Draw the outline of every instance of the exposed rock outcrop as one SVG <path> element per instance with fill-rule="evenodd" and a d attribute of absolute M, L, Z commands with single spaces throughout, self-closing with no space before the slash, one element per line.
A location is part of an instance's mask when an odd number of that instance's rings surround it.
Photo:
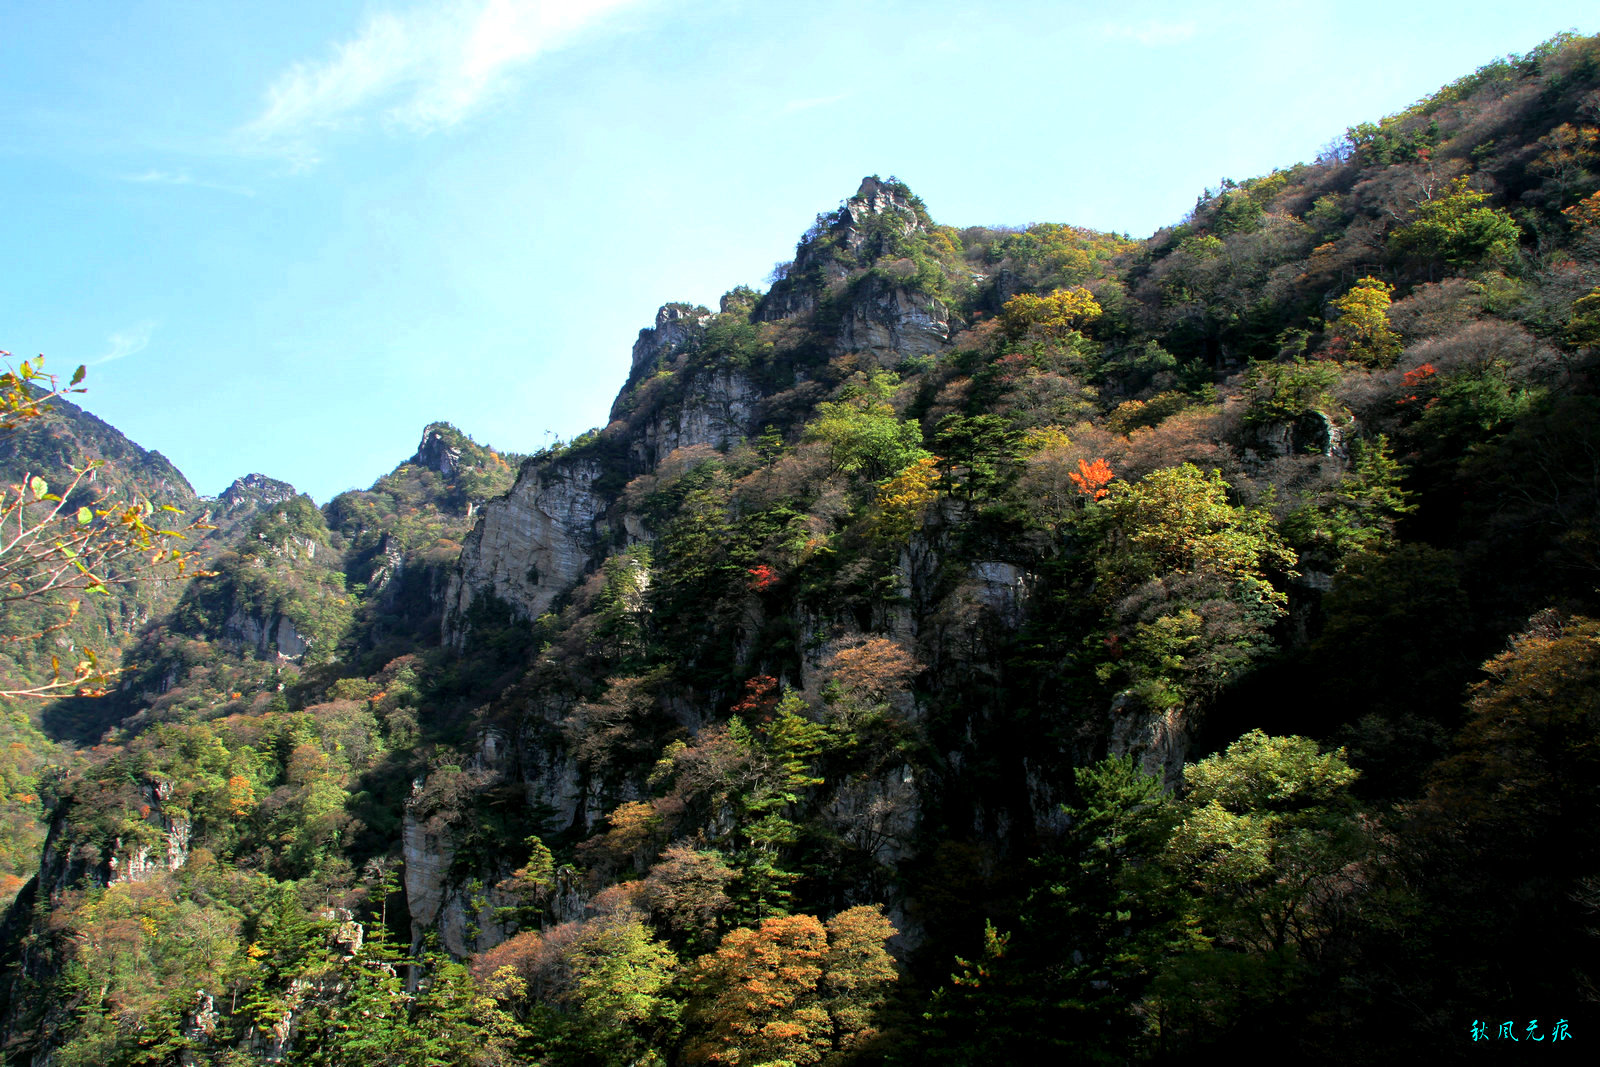
<path fill-rule="evenodd" d="M 923 218 L 908 197 L 904 186 L 884 181 L 873 175 L 863 179 L 856 193 L 845 201 L 832 218 L 831 224 L 823 232 L 852 254 L 866 252 L 872 230 L 880 217 L 890 217 L 903 236 L 925 228 Z M 817 240 L 806 240 L 798 248 L 794 268 L 795 272 L 803 272 L 820 263 L 818 253 L 822 246 Z"/>
<path fill-rule="evenodd" d="M 1109 714 L 1108 737 L 1108 754 L 1115 757 L 1134 756 L 1145 773 L 1160 778 L 1168 792 L 1174 791 L 1182 784 L 1183 770 L 1190 741 L 1187 712 L 1182 706 L 1160 710 L 1145 707 L 1129 693 L 1121 693 L 1114 700 Z"/>
<path fill-rule="evenodd" d="M 870 245 L 876 231 L 885 228 L 898 229 L 901 237 L 926 228 L 925 217 L 907 196 L 904 186 L 867 176 L 863 180 L 855 195 L 846 200 L 838 211 L 829 216 L 822 216 L 797 247 L 795 261 L 786 267 L 751 315 L 755 321 L 777 321 L 812 312 L 818 305 L 821 286 L 844 279 L 849 273 L 851 259 L 872 258 L 875 251 Z"/>
<path fill-rule="evenodd" d="M 284 659 L 298 660 L 311 648 L 312 640 L 300 632 L 293 621 L 285 614 L 258 615 L 247 612 L 242 608 L 236 606 L 223 625 L 223 639 L 253 650 L 260 656 L 276 655 Z"/>
<path fill-rule="evenodd" d="M 684 400 L 679 404 L 666 407 L 630 441 L 630 454 L 642 469 L 652 468 L 676 449 L 702 444 L 722 450 L 748 435 L 761 395 L 756 386 L 742 373 L 731 369 L 720 369 L 699 376 L 686 387 Z"/>
<path fill-rule="evenodd" d="M 1018 627 L 1024 619 L 1030 590 L 1035 577 L 1016 564 L 998 561 L 982 561 L 973 564 L 970 569 L 973 592 L 978 602 L 995 615 L 1002 624 L 1011 629 Z"/>
<path fill-rule="evenodd" d="M 446 835 L 431 833 L 408 811 L 404 818 L 402 829 L 402 846 L 404 862 L 404 881 L 408 908 L 414 925 L 419 929 L 433 926 L 439 916 L 446 894 L 446 880 L 455 855 L 453 846 Z"/>
<path fill-rule="evenodd" d="M 467 615 L 475 600 L 489 594 L 510 607 L 519 616 L 531 619 L 543 613 L 589 569 L 604 538 L 600 523 L 610 504 L 594 487 L 604 470 L 594 459 L 557 459 L 552 461 L 529 460 L 508 495 L 484 505 L 477 525 L 463 544 L 460 562 L 446 592 L 445 639 L 459 648 L 467 632 Z"/>
<path fill-rule="evenodd" d="M 905 765 L 874 777 L 856 776 L 837 784 L 831 801 L 823 811 L 842 839 L 872 861 L 893 869 L 912 854 L 921 801 L 912 767 Z"/>
<path fill-rule="evenodd" d="M 935 297 L 897 286 L 870 274 L 856 285 L 850 302 L 844 313 L 834 348 L 837 353 L 856 352 L 872 354 L 881 365 L 889 366 L 905 357 L 933 353 L 947 346 L 951 335 L 951 322 L 948 310 Z"/>
<path fill-rule="evenodd" d="M 146 881 L 162 873 L 180 870 L 189 859 L 192 824 L 189 814 L 168 806 L 173 784 L 170 780 L 156 779 L 141 782 L 138 787 L 139 810 L 143 823 L 133 835 L 118 836 L 106 844 L 74 838 L 64 808 L 56 813 L 42 851 L 38 888 L 42 896 L 52 899 L 73 885 L 86 884 L 100 887 Z"/>
<path fill-rule="evenodd" d="M 183 1018 L 182 1035 L 191 1047 L 180 1054 L 179 1063 L 186 1067 L 204 1062 L 192 1049 L 206 1049 L 213 1043 L 222 1015 L 216 1009 L 213 997 L 203 989 L 197 991 L 195 1005 Z"/>
<path fill-rule="evenodd" d="M 226 540 L 229 534 L 245 527 L 259 514 L 277 504 L 293 499 L 297 494 L 295 488 L 289 483 L 257 473 L 253 473 L 237 479 L 217 497 L 203 500 L 202 520 L 218 529 L 211 535 L 211 540 Z"/>
<path fill-rule="evenodd" d="M 418 449 L 409 462 L 448 477 L 458 469 L 462 451 L 455 439 L 460 435 L 449 424 L 435 422 L 425 427 Z"/>
<path fill-rule="evenodd" d="M 1341 458 L 1348 458 L 1349 430 L 1321 410 L 1308 410 L 1296 418 L 1260 423 L 1246 428 L 1243 441 L 1246 459 L 1270 459 L 1293 455 L 1317 454 Z"/>
<path fill-rule="evenodd" d="M 663 358 L 683 349 L 698 339 L 712 314 L 703 307 L 674 302 L 663 305 L 657 312 L 654 327 L 641 329 L 632 350 L 630 376 L 635 378 L 652 372 Z"/>
<path fill-rule="evenodd" d="M 464 542 L 460 562 L 446 590 L 444 639 L 459 648 L 465 637 L 467 614 L 476 600 L 490 594 L 524 618 L 536 618 L 595 565 L 612 532 L 604 519 L 615 496 L 595 488 L 606 471 L 594 458 L 559 458 L 528 461 L 507 496 L 485 503 L 476 527 Z M 748 376 L 735 368 L 724 367 L 690 373 L 679 399 L 638 417 L 627 441 L 628 463 L 636 470 L 649 470 L 675 450 L 701 444 L 722 450 L 750 434 L 763 393 Z M 635 379 L 647 375 L 660 361 L 694 342 L 711 314 L 702 308 L 670 303 L 659 310 L 654 328 L 642 330 L 633 355 L 634 374 L 613 407 L 613 417 L 623 410 Z M 636 541 L 649 538 L 636 516 L 623 534 Z"/>

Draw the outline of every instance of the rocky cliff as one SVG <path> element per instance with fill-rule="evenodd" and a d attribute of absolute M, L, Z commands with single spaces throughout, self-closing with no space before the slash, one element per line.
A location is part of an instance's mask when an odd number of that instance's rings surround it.
<path fill-rule="evenodd" d="M 703 357 L 713 316 L 705 307 L 674 301 L 659 308 L 653 326 L 642 329 L 633 349 L 629 376 L 612 407 L 605 459 L 591 454 L 530 458 L 507 497 L 489 502 L 463 547 L 460 565 L 448 586 L 444 623 L 446 642 L 459 646 L 466 629 L 465 617 L 475 601 L 490 594 L 526 619 L 540 615 L 596 565 L 612 543 L 639 539 L 637 518 L 613 513 L 619 487 L 631 477 L 651 471 L 675 451 L 702 446 L 724 451 L 755 433 L 770 414 L 765 403 L 773 394 L 808 378 L 804 365 L 788 369 L 787 376 L 759 375 L 747 362 Z M 829 307 L 827 344 L 819 359 L 850 352 L 885 367 L 947 348 L 954 325 L 949 307 L 937 297 L 895 280 L 901 243 L 928 232 L 927 212 L 903 185 L 868 176 L 853 195 L 801 239 L 793 265 L 765 297 L 734 304 L 725 296 L 721 316 L 765 324 L 792 318 L 811 319 L 821 302 Z M 868 270 L 880 262 L 890 264 L 884 272 Z"/>
<path fill-rule="evenodd" d="M 611 503 L 594 487 L 604 471 L 594 459 L 528 460 L 508 495 L 485 505 L 477 524 L 462 546 L 460 563 L 447 588 L 444 625 L 447 641 L 459 646 L 466 636 L 468 614 L 475 601 L 492 596 L 528 620 L 539 616 L 594 565 L 596 551 L 607 539 L 602 519 Z"/>

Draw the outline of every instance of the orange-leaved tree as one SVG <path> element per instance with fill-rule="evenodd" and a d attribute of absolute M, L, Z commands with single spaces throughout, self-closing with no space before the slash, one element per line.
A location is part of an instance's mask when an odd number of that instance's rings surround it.
<path fill-rule="evenodd" d="M 1106 487 L 1115 475 L 1105 458 L 1096 459 L 1092 463 L 1080 458 L 1078 471 L 1069 473 L 1069 477 L 1080 493 L 1095 501 L 1103 499 L 1110 492 Z"/>
<path fill-rule="evenodd" d="M 878 906 L 859 906 L 840 913 L 825 926 L 810 914 L 766 918 L 757 928 L 741 928 L 728 932 L 715 952 L 697 959 L 691 981 L 690 1025 L 699 1031 L 685 1049 L 687 1062 L 724 1065 L 780 1063 L 815 1064 L 839 1054 L 858 1050 L 875 1035 L 874 1019 L 898 973 L 883 944 L 897 932 Z"/>

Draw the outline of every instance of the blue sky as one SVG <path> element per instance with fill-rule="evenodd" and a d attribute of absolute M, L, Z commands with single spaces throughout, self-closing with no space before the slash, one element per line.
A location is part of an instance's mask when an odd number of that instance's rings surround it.
<path fill-rule="evenodd" d="M 448 0 L 205 5 L 124 0 L 10 6 L 0 19 L 0 347 L 63 371 L 89 363 L 87 407 L 175 462 L 207 495 L 252 470 L 290 481 L 319 500 L 370 482 L 409 456 L 425 423 L 444 418 L 493 446 L 526 452 L 604 421 L 638 331 L 668 299 L 709 303 L 738 283 L 761 286 L 817 212 L 833 209 L 866 173 L 897 174 L 925 199 L 937 221 L 960 225 L 1059 221 L 1143 235 L 1181 218 L 1204 187 L 1308 159 L 1349 125 L 1391 113 L 1500 54 L 1525 51 L 1561 30 L 1597 31 L 1591 3 L 1452 4 L 1427 2 L 1028 3 L 820 2 L 784 6 L 735 0 Z"/>

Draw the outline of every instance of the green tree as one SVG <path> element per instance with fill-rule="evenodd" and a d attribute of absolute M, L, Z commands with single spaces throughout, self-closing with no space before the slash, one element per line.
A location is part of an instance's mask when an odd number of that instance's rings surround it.
<path fill-rule="evenodd" d="M 894 476 L 910 464 L 927 455 L 921 448 L 922 436 L 920 427 L 913 422 L 901 421 L 888 401 L 900 386 L 896 375 L 874 370 L 870 375 L 860 375 L 842 391 L 840 399 L 817 404 L 817 417 L 806 425 L 804 439 L 827 445 L 833 471 L 879 481 Z"/>
<path fill-rule="evenodd" d="M 1221 753 L 1187 767 L 1180 820 L 1168 845 L 1167 862 L 1185 874 L 1197 892 L 1208 928 L 1222 943 L 1265 954 L 1310 946 L 1324 934 L 1331 906 L 1346 888 L 1336 876 L 1363 852 L 1366 840 L 1351 787 L 1359 774 L 1346 763 L 1344 749 L 1324 753 L 1315 742 L 1303 737 L 1272 737 L 1253 729 Z"/>
<path fill-rule="evenodd" d="M 1304 737 L 1272 737 L 1253 729 L 1221 753 L 1189 766 L 1176 824 L 1163 857 L 1169 872 L 1190 890 L 1199 931 L 1210 943 L 1172 957 L 1151 984 L 1143 1010 L 1161 1021 L 1161 1041 L 1172 1050 L 1207 1044 L 1265 1049 L 1287 1037 L 1318 1001 L 1315 976 L 1347 936 L 1356 908 L 1360 882 L 1349 874 L 1370 849 L 1369 835 L 1350 789 L 1358 774 L 1345 761 L 1343 751 L 1326 752 Z"/>
<path fill-rule="evenodd" d="M 1429 281 L 1434 281 L 1439 266 L 1458 270 L 1478 265 L 1504 265 L 1514 260 L 1521 235 L 1520 227 L 1505 211 L 1484 205 L 1490 195 L 1469 189 L 1466 176 L 1455 180 L 1446 194 L 1427 200 L 1417 207 L 1410 220 L 1390 233 L 1389 247 L 1396 255 L 1427 264 Z"/>
<path fill-rule="evenodd" d="M 619 1067 L 647 1062 L 652 1049 L 668 1045 L 681 1007 L 668 993 L 679 961 L 668 946 L 654 939 L 638 917 L 624 914 L 589 922 L 564 957 L 571 974 L 571 986 L 563 1001 L 573 1012 L 580 1041 L 590 1050 L 587 1062 Z"/>
<path fill-rule="evenodd" d="M 988 1063 L 1126 1063 L 1135 1057 L 1147 1023 L 1136 1011 L 1153 977 L 1174 953 L 1194 947 L 1199 936 L 1184 916 L 1189 903 L 1183 886 L 1160 861 L 1175 824 L 1175 807 L 1156 778 L 1144 773 L 1132 758 L 1112 758 L 1074 772 L 1075 803 L 1063 812 L 1070 818 L 1066 833 L 1027 866 L 1027 889 L 1015 936 L 987 927 L 982 958 L 957 961 L 959 970 L 931 999 L 924 1053 L 932 1062 L 973 1067 Z"/>
<path fill-rule="evenodd" d="M 1324 360 L 1310 361 L 1297 357 L 1285 362 L 1252 362 L 1246 374 L 1244 385 L 1248 404 L 1244 419 L 1247 424 L 1266 423 L 1294 419 L 1313 410 L 1329 410 L 1334 406 L 1330 390 L 1339 380 L 1340 372 L 1338 363 Z"/>
<path fill-rule="evenodd" d="M 1164 710 L 1208 699 L 1271 648 L 1271 628 L 1286 612 L 1287 596 L 1270 581 L 1273 573 L 1293 576 L 1296 554 L 1282 539 L 1265 509 L 1236 507 L 1227 502 L 1227 485 L 1216 470 L 1207 476 L 1191 464 L 1155 471 L 1137 483 L 1114 482 L 1105 500 L 1088 508 L 1088 529 L 1098 536 L 1096 570 L 1100 596 L 1107 612 L 1097 676 L 1149 707 Z"/>
<path fill-rule="evenodd" d="M 1396 521 L 1415 510 L 1410 493 L 1401 486 L 1403 467 L 1394 459 L 1386 436 L 1379 434 L 1374 440 L 1360 439 L 1353 445 L 1351 467 L 1323 499 L 1308 502 L 1285 519 L 1282 530 L 1286 539 L 1300 554 L 1302 562 L 1312 561 L 1327 569 L 1337 569 L 1357 553 L 1384 551 L 1394 546 Z"/>
<path fill-rule="evenodd" d="M 1003 416 L 991 414 L 972 416 L 952 415 L 941 420 L 936 430 L 934 447 L 938 450 L 940 465 L 946 481 L 953 489 L 969 499 L 991 495 L 1014 480 L 1020 468 L 1022 437 Z"/>
<path fill-rule="evenodd" d="M 1282 606 L 1286 598 L 1266 581 L 1270 571 L 1291 572 L 1297 557 L 1276 532 L 1270 513 L 1258 508 L 1235 507 L 1226 499 L 1229 486 L 1215 469 L 1207 475 L 1191 463 L 1154 471 L 1136 483 L 1114 482 L 1106 499 L 1096 506 L 1102 544 L 1097 570 L 1111 597 L 1164 574 L 1201 572 L 1258 587 L 1265 601 Z"/>

